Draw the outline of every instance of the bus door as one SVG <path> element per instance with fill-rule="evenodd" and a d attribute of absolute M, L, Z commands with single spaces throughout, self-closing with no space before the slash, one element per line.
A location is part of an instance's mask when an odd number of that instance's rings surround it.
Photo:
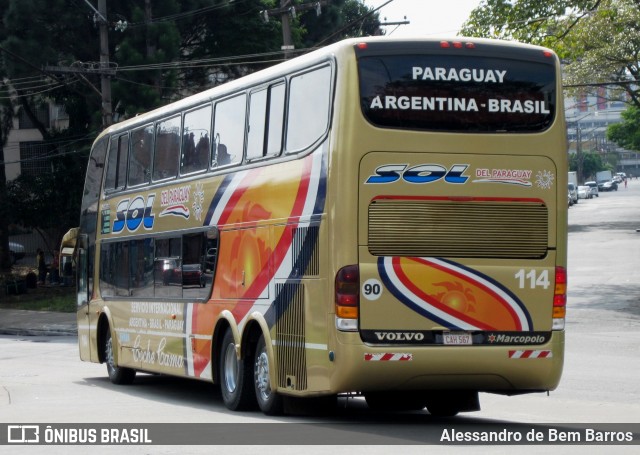
<path fill-rule="evenodd" d="M 88 248 L 88 238 L 87 234 L 80 234 L 77 239 L 75 253 L 76 292 L 77 314 L 77 320 L 80 356 L 82 360 L 90 360 L 90 310 L 90 299 L 88 285 L 89 271 Z M 66 270 L 62 270 L 64 276 L 74 271 L 68 270 L 73 268 L 72 262 L 65 262 Z"/>

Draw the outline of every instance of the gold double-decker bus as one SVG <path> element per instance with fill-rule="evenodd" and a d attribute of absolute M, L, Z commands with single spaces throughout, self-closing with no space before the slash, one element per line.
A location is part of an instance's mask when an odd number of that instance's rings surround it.
<path fill-rule="evenodd" d="M 556 389 L 563 367 L 567 244 L 567 165 L 560 68 L 557 56 L 546 48 L 480 39 L 453 40 L 368 38 L 347 40 L 187 98 L 108 128 L 96 139 L 90 156 L 75 255 L 78 286 L 78 335 L 81 360 L 105 363 L 113 383 L 131 383 L 138 371 L 187 377 L 220 384 L 224 404 L 234 411 L 258 406 L 266 414 L 281 413 L 284 399 L 362 395 L 372 409 L 426 409 L 436 416 L 479 410 L 478 391 L 511 395 Z"/>

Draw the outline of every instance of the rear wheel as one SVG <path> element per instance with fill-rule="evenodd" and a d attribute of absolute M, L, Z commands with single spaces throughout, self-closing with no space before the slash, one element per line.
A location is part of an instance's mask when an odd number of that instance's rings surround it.
<path fill-rule="evenodd" d="M 240 411 L 249 409 L 255 404 L 255 396 L 253 387 L 251 361 L 250 356 L 238 359 L 235 342 L 231 329 L 227 329 L 223 339 L 219 360 L 219 365 L 221 392 L 224 404 L 229 409 L 235 411 Z"/>
<path fill-rule="evenodd" d="M 282 396 L 277 393 L 272 386 L 270 378 L 270 373 L 272 365 L 270 363 L 265 341 L 264 335 L 261 335 L 257 345 L 254 364 L 254 386 L 258 405 L 263 412 L 268 415 L 278 415 L 283 413 L 283 401 Z"/>
<path fill-rule="evenodd" d="M 452 417 L 456 415 L 460 412 L 471 412 L 480 410 L 478 392 L 474 391 L 458 390 L 460 391 L 440 391 L 432 393 L 427 397 L 426 404 L 427 409 L 431 415 L 438 417 Z"/>
<path fill-rule="evenodd" d="M 103 357 L 106 364 L 109 378 L 112 383 L 122 385 L 131 384 L 135 378 L 136 370 L 129 368 L 117 366 L 115 362 L 114 349 L 110 328 L 107 326 L 105 331 L 104 342 L 103 347 L 104 345 Z"/>

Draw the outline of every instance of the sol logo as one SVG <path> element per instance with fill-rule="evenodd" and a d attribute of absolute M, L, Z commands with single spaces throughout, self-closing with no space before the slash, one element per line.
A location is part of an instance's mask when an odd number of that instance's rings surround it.
<path fill-rule="evenodd" d="M 407 169 L 408 165 L 404 164 L 392 164 L 380 166 L 375 170 L 375 174 L 370 176 L 365 183 L 381 184 L 397 182 L 400 178 L 409 183 L 422 184 L 435 182 L 443 178 L 445 182 L 455 184 L 464 184 L 469 177 L 461 174 L 470 166 L 458 164 L 454 165 L 449 169 L 441 165 L 435 164 L 423 164 L 414 166 Z"/>
<path fill-rule="evenodd" d="M 155 194 L 150 194 L 146 199 L 142 196 L 136 196 L 131 202 L 129 198 L 121 200 L 118 204 L 116 210 L 116 217 L 113 224 L 113 233 L 117 233 L 122 232 L 126 225 L 127 230 L 133 232 L 137 230 L 142 223 L 146 230 L 153 229 L 154 219 L 154 215 L 152 212 L 153 205 L 155 198 Z"/>

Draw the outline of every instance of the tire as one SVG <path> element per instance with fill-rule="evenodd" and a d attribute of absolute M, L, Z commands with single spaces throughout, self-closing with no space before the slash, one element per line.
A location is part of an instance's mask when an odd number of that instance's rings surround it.
<path fill-rule="evenodd" d="M 113 384 L 124 385 L 130 384 L 135 380 L 136 370 L 129 368 L 116 366 L 113 351 L 113 341 L 111 335 L 110 327 L 107 326 L 105 332 L 103 348 L 104 349 L 103 354 L 104 359 L 107 368 L 107 372 L 110 380 Z"/>
<path fill-rule="evenodd" d="M 265 341 L 264 335 L 261 335 L 257 344 L 254 361 L 254 384 L 256 399 L 259 407 L 264 414 L 269 415 L 279 415 L 283 413 L 283 397 L 275 391 L 270 381 L 270 373 L 272 366 L 270 363 Z"/>
<path fill-rule="evenodd" d="M 223 338 L 219 358 L 219 365 L 221 392 L 224 404 L 229 410 L 236 411 L 241 411 L 251 409 L 255 407 L 255 395 L 252 378 L 253 374 L 252 359 L 248 356 L 238 359 L 236 354 L 235 343 L 231 329 L 227 329 Z"/>
<path fill-rule="evenodd" d="M 458 391 L 443 391 L 435 392 L 427 396 L 426 405 L 428 412 L 435 417 L 452 417 L 461 412 L 471 412 L 480 410 L 480 405 L 477 391 L 468 391 L 460 390 Z"/>

